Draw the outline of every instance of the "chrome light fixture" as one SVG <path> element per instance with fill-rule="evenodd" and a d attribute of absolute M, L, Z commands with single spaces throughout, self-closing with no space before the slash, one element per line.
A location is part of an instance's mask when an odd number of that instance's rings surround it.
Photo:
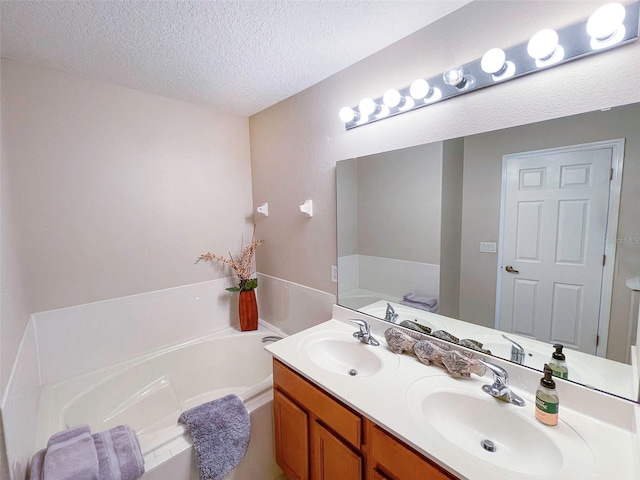
<path fill-rule="evenodd" d="M 611 3 L 601 6 L 587 20 L 559 29 L 546 28 L 532 35 L 529 41 L 508 49 L 494 48 L 487 51 L 481 59 L 466 64 L 449 67 L 440 75 L 415 80 L 411 85 L 402 89 L 388 89 L 381 98 L 363 98 L 357 107 L 343 107 L 338 114 L 347 130 L 416 109 L 472 91 L 555 66 L 586 56 L 595 54 L 638 40 L 640 9 L 640 0 L 626 5 Z"/>

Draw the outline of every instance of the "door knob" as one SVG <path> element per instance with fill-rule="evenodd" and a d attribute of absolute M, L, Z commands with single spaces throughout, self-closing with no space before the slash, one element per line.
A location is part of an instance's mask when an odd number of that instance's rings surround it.
<path fill-rule="evenodd" d="M 509 273 L 517 274 L 521 273 L 519 271 L 514 269 L 511 265 L 507 265 L 505 268 L 505 270 Z"/>

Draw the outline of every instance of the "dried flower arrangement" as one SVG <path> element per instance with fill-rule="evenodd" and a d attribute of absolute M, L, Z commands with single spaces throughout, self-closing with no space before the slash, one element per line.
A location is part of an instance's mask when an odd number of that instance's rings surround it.
<path fill-rule="evenodd" d="M 255 235 L 255 224 L 252 239 L 250 244 L 242 248 L 239 255 L 235 259 L 229 252 L 229 258 L 222 257 L 209 252 L 198 257 L 195 263 L 202 261 L 214 262 L 215 261 L 223 263 L 231 267 L 239 279 L 239 286 L 227 288 L 228 291 L 237 292 L 252 290 L 258 286 L 258 282 L 257 278 L 251 278 L 253 263 L 253 259 L 256 249 L 262 242 L 262 240 L 256 240 Z"/>

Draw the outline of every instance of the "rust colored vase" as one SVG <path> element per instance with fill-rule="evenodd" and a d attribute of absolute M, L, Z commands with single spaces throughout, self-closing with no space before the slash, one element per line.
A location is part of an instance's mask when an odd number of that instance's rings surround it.
<path fill-rule="evenodd" d="M 239 292 L 239 320 L 241 331 L 250 331 L 258 329 L 258 314 L 257 303 L 254 289 Z"/>

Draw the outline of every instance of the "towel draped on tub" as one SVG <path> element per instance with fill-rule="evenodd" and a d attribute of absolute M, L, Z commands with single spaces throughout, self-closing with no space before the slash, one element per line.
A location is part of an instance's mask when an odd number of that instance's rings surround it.
<path fill-rule="evenodd" d="M 241 399 L 236 394 L 231 394 L 195 407 L 182 413 L 178 421 L 186 425 L 192 437 L 199 473 L 201 480 L 222 480 L 242 459 L 246 453 L 250 437 L 250 419 L 249 414 Z"/>
<path fill-rule="evenodd" d="M 91 435 L 89 427 L 85 425 L 81 425 L 53 434 L 47 444 L 47 448 L 39 451 L 32 457 L 31 464 L 30 480 L 136 480 L 144 474 L 144 462 L 136 434 L 129 426 L 121 425 L 109 430 Z"/>

